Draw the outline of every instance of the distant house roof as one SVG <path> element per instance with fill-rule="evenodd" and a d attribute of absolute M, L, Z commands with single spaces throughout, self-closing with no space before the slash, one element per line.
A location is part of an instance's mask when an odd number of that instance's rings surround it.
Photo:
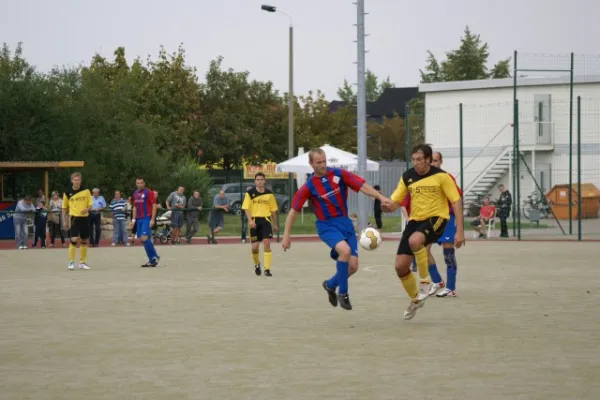
<path fill-rule="evenodd" d="M 396 113 L 401 117 L 405 117 L 405 110 L 406 104 L 418 95 L 418 87 L 407 87 L 403 88 L 387 88 L 375 102 L 367 102 L 367 115 L 370 117 L 391 117 Z M 330 112 L 336 112 L 339 108 L 347 106 L 347 102 L 337 100 L 330 102 L 329 107 Z"/>
<path fill-rule="evenodd" d="M 427 83 L 419 85 L 418 90 L 425 93 L 451 91 L 474 90 L 513 87 L 514 83 L 514 78 L 507 78 L 503 79 L 491 79 L 449 82 Z M 563 76 L 546 77 L 517 77 L 517 87 L 530 86 L 562 85 L 570 83 L 570 75 Z M 585 84 L 600 83 L 600 75 L 590 75 L 588 76 L 575 76 L 573 80 L 574 84 Z"/>

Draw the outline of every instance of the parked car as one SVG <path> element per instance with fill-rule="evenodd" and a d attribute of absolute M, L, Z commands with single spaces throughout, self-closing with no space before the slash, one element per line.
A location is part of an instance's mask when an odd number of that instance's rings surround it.
<path fill-rule="evenodd" d="M 246 192 L 246 188 L 249 186 L 254 186 L 253 183 L 249 183 L 243 182 L 242 184 L 238 183 L 228 183 L 211 187 L 209 191 L 209 197 L 211 201 L 218 194 L 220 190 L 224 190 L 229 206 L 229 213 L 237 215 L 241 215 L 241 206 L 243 201 L 243 197 Z M 287 213 L 289 210 L 289 199 L 288 195 L 278 194 L 280 193 L 274 193 L 274 194 L 278 207 L 280 213 Z M 243 193 L 239 191 L 243 189 Z"/>

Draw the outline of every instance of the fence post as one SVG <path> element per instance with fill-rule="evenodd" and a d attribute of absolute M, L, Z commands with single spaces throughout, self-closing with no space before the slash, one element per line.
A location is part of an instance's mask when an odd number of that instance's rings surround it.
<path fill-rule="evenodd" d="M 278 209 L 277 214 L 277 241 L 279 244 L 280 240 L 280 230 L 281 225 L 280 222 L 281 214 Z"/>
<path fill-rule="evenodd" d="M 407 168 L 407 169 L 410 168 L 410 143 L 409 132 L 410 134 L 409 127 L 409 111 L 410 109 L 408 104 L 406 104 L 405 107 L 405 119 L 404 123 L 405 145 L 405 160 Z"/>
<path fill-rule="evenodd" d="M 582 206 L 581 183 L 581 96 L 578 96 L 577 99 L 577 194 L 577 204 L 578 226 L 578 240 L 581 241 L 582 239 Z"/>
<path fill-rule="evenodd" d="M 517 229 L 517 240 L 521 241 L 521 213 L 520 206 L 521 202 L 520 189 L 520 148 L 519 141 L 520 137 L 519 124 L 519 101 L 518 98 L 515 102 L 515 137 L 516 141 L 515 150 L 516 155 L 515 158 L 516 166 L 515 164 L 516 184 L 516 199 Z"/>
<path fill-rule="evenodd" d="M 568 197 L 569 205 L 568 209 L 569 215 L 569 235 L 572 235 L 572 195 L 573 155 L 573 90 L 574 68 L 574 54 L 575 53 L 571 52 L 570 65 L 570 80 L 569 119 L 569 186 Z"/>
<path fill-rule="evenodd" d="M 512 181 L 513 203 L 513 237 L 517 237 L 517 213 L 519 209 L 519 205 L 516 201 L 517 191 L 517 181 L 518 177 L 517 173 L 516 166 L 519 161 L 519 156 L 517 152 L 518 132 L 517 124 L 518 119 L 517 114 L 517 83 L 518 65 L 517 60 L 518 54 L 515 49 L 513 59 L 514 66 L 513 71 L 513 155 L 512 159 L 513 165 L 512 171 L 513 177 Z"/>
<path fill-rule="evenodd" d="M 464 190 L 464 167 L 463 138 L 463 103 L 459 103 L 459 143 L 460 149 L 459 147 L 460 157 L 460 186 L 461 190 Z"/>

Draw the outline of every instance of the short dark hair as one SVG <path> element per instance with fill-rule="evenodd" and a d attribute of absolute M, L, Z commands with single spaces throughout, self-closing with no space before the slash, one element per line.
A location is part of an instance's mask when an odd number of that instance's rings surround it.
<path fill-rule="evenodd" d="M 418 144 L 413 147 L 410 154 L 412 155 L 419 152 L 423 152 L 424 156 L 427 161 L 427 159 L 431 160 L 432 158 L 433 151 L 431 145 L 427 144 Z"/>
<path fill-rule="evenodd" d="M 259 173 L 256 173 L 254 179 L 255 179 L 260 176 L 264 178 L 266 181 L 266 177 L 264 173 L 261 172 L 257 172 Z"/>
<path fill-rule="evenodd" d="M 141 176 L 136 177 L 136 180 L 143 180 L 145 179 Z"/>
<path fill-rule="evenodd" d="M 24 200 L 27 201 L 28 201 L 32 200 L 32 196 L 28 194 L 24 196 Z"/>
<path fill-rule="evenodd" d="M 381 190 L 381 189 L 380 185 L 376 184 L 378 185 L 374 185 L 373 188 L 376 190 Z"/>

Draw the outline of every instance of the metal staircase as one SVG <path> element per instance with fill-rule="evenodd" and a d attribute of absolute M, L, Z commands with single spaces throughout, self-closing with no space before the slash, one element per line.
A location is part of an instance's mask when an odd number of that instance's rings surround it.
<path fill-rule="evenodd" d="M 482 171 L 466 188 L 463 192 L 463 197 L 465 205 L 470 204 L 477 201 L 480 195 L 486 195 L 491 191 L 494 186 L 505 174 L 509 172 L 512 160 L 512 146 L 505 146 L 498 154 Z"/>

